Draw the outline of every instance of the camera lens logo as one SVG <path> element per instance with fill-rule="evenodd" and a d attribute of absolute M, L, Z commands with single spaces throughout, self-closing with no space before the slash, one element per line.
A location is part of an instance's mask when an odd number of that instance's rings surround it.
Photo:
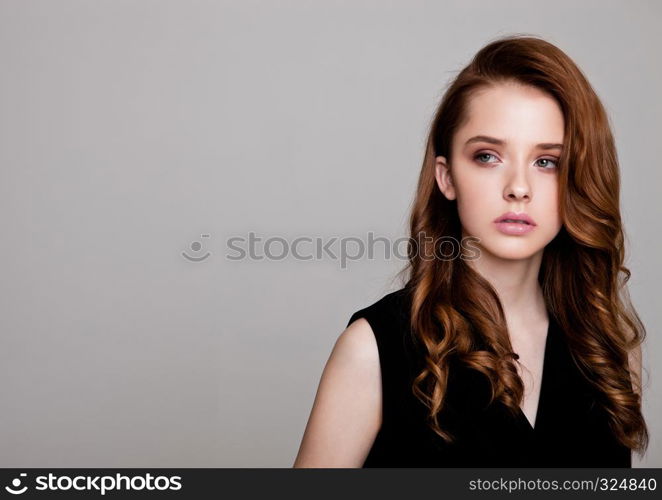
<path fill-rule="evenodd" d="M 12 480 L 12 484 L 13 488 L 12 487 L 8 486 L 5 486 L 6 491 L 12 494 L 17 495 L 24 493 L 28 488 L 27 485 L 20 489 L 21 483 L 21 479 L 19 478 L 15 478 Z M 28 475 L 25 473 L 20 473 L 20 478 L 25 477 Z M 14 488 L 18 488 L 16 489 L 12 489 Z"/>
<path fill-rule="evenodd" d="M 211 254 L 208 250 L 203 256 L 190 256 L 184 251 L 182 253 L 183 257 L 189 260 L 189 261 L 198 262 L 202 261 L 209 257 Z M 199 241 L 193 241 L 190 246 L 191 250 L 197 253 L 201 251 L 202 245 Z M 201 234 L 201 238 L 208 238 L 212 235 L 208 234 Z"/>

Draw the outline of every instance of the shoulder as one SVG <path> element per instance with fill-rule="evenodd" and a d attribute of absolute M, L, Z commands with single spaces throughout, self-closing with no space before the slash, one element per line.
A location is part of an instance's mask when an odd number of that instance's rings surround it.
<path fill-rule="evenodd" d="M 358 318 L 346 327 L 338 337 L 323 371 L 311 413 L 294 467 L 362 467 L 381 425 L 382 409 L 381 371 L 377 344 L 370 325 L 365 318 Z"/>
<path fill-rule="evenodd" d="M 352 313 L 344 331 L 340 334 L 335 343 L 331 357 L 334 365 L 339 366 L 347 365 L 360 370 L 373 372 L 367 376 L 374 377 L 375 371 L 379 372 L 382 358 L 391 351 L 391 340 L 401 336 L 399 332 L 403 330 L 408 311 L 408 291 L 405 287 L 386 294 L 378 300 Z"/>
<path fill-rule="evenodd" d="M 360 318 L 365 318 L 375 332 L 384 325 L 399 326 L 408 319 L 409 308 L 410 304 L 409 297 L 409 291 L 406 287 L 389 293 L 373 303 L 358 310 L 352 314 L 347 324 L 348 328 L 354 322 Z"/>
<path fill-rule="evenodd" d="M 410 293 L 408 289 L 402 288 L 383 296 L 378 300 L 352 314 L 348 323 L 348 330 L 355 326 L 360 330 L 353 335 L 368 348 L 378 353 L 381 367 L 382 377 L 398 376 L 419 357 L 412 339 L 410 321 Z"/>
<path fill-rule="evenodd" d="M 378 365 L 379 358 L 378 349 L 373 329 L 368 321 L 363 317 L 359 317 L 354 321 L 352 321 L 338 337 L 333 348 L 332 357 L 340 363 L 345 364 L 354 364 L 358 367 L 365 367 L 367 363 L 373 366 Z"/>

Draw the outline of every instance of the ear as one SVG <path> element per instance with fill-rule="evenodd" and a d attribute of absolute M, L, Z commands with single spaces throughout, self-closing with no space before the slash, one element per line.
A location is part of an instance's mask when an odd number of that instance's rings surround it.
<path fill-rule="evenodd" d="M 451 173 L 447 165 L 446 158 L 442 156 L 437 156 L 435 159 L 435 176 L 437 184 L 440 190 L 448 200 L 454 200 L 456 197 L 455 187 L 452 178 Z"/>

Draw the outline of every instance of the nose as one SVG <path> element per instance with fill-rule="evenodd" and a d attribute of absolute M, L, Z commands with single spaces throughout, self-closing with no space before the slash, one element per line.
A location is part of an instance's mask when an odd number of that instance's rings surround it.
<path fill-rule="evenodd" d="M 504 189 L 504 198 L 508 201 L 515 201 L 521 200 L 530 201 L 531 195 L 531 186 L 527 174 L 528 170 L 526 165 L 518 165 L 520 164 L 514 166 L 506 182 Z"/>

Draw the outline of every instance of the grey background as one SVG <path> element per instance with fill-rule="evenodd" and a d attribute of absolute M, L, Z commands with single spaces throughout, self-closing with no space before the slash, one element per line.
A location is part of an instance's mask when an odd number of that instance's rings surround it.
<path fill-rule="evenodd" d="M 651 447 L 641 466 L 662 466 L 660 363 L 660 173 L 661 3 L 652 1 L 461 2 L 389 1 L 10 1 L 0 0 L 0 220 L 3 243 L 0 247 L 0 467 L 290 467 L 295 457 L 326 358 L 352 313 L 400 286 L 392 279 L 405 261 L 385 258 L 378 244 L 375 258 L 350 262 L 344 268 L 333 258 L 229 261 L 227 238 L 252 232 L 262 237 L 365 238 L 368 231 L 389 239 L 404 236 L 430 119 L 445 85 L 479 48 L 496 36 L 518 32 L 541 35 L 565 50 L 585 72 L 610 112 L 622 167 L 622 206 L 627 235 L 632 298 L 649 332 L 643 360 L 647 371 L 644 408 L 651 433 Z M 200 263 L 186 260 L 181 252 L 212 254 Z M 197 253 L 189 247 L 195 240 L 203 245 Z"/>

